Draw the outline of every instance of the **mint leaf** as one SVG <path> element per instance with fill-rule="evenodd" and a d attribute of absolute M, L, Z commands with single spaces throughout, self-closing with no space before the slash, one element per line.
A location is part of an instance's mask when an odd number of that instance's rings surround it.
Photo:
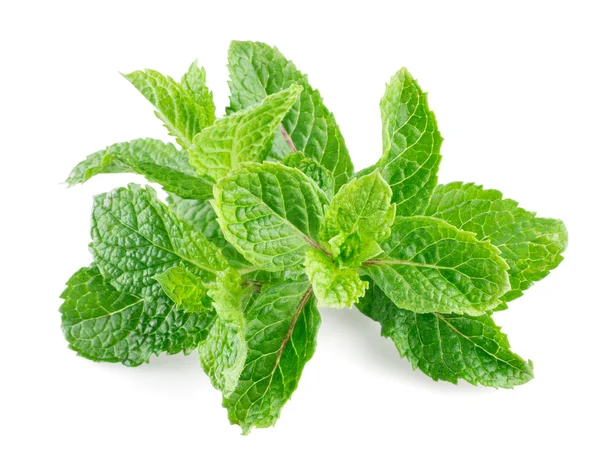
<path fill-rule="evenodd" d="M 213 95 L 206 85 L 206 72 L 204 68 L 199 68 L 195 60 L 190 66 L 188 70 L 183 76 L 181 82 L 181 87 L 195 96 L 196 102 L 201 111 L 202 126 L 205 127 L 212 125 L 216 118 L 215 114 L 216 110 L 213 99 Z"/>
<path fill-rule="evenodd" d="M 350 307 L 364 295 L 369 283 L 361 280 L 357 272 L 353 269 L 338 268 L 328 256 L 320 250 L 311 249 L 306 253 L 305 270 L 307 275 L 311 283 L 319 307 L 328 307 L 339 308 Z"/>
<path fill-rule="evenodd" d="M 131 185 L 95 197 L 92 219 L 92 241 L 90 248 L 98 267 L 107 280 L 120 291 L 153 298 L 157 293 L 162 294 L 162 289 L 154 277 L 172 267 L 183 267 L 199 277 L 205 282 L 215 281 L 217 273 L 227 269 L 228 265 L 218 248 L 173 215 L 164 204 L 157 199 L 154 190 L 136 185 Z"/>
<path fill-rule="evenodd" d="M 508 262 L 511 290 L 504 295 L 503 300 L 509 301 L 518 297 L 535 282 L 541 280 L 563 260 L 562 253 L 567 247 L 567 231 L 561 220 L 536 217 L 536 213 L 527 211 L 519 207 L 517 202 L 503 198 L 501 192 L 494 190 L 486 190 L 482 187 L 471 183 L 454 182 L 446 185 L 437 186 L 425 214 L 445 220 L 461 229 L 475 233 L 480 240 L 488 240 L 500 249 L 502 257 Z"/>
<path fill-rule="evenodd" d="M 335 180 L 331 172 L 315 160 L 307 157 L 302 153 L 294 153 L 285 157 L 282 162 L 286 166 L 298 169 L 314 181 L 323 191 L 329 198 L 333 197 L 335 189 Z"/>
<path fill-rule="evenodd" d="M 206 338 L 214 320 L 214 313 L 212 308 L 200 313 L 191 314 L 174 308 L 174 304 L 162 298 L 157 301 L 148 301 L 137 295 L 120 292 L 103 278 L 97 266 L 93 265 L 88 268 L 82 268 L 69 279 L 66 289 L 60 297 L 65 300 L 60 308 L 63 331 L 71 349 L 75 350 L 78 354 L 93 361 L 120 362 L 127 366 L 137 366 L 149 361 L 151 355 L 166 352 L 172 354 L 180 352 L 190 353 L 202 341 Z"/>
<path fill-rule="evenodd" d="M 200 174 L 205 174 L 217 180 L 223 177 L 232 169 L 236 168 L 239 163 L 250 161 L 261 162 L 270 149 L 275 130 L 285 115 L 297 99 L 302 90 L 301 86 L 293 85 L 287 89 L 269 96 L 255 105 L 239 112 L 218 120 L 210 127 L 204 130 L 194 138 L 192 146 L 189 150 L 191 163 Z"/>
<path fill-rule="evenodd" d="M 134 172 L 143 175 L 149 180 L 161 184 L 165 190 L 186 198 L 195 199 L 207 199 L 212 197 L 212 189 L 214 182 L 208 177 L 198 176 L 188 161 L 188 155 L 171 144 L 153 139 L 137 139 L 132 141 L 115 144 L 92 154 L 74 168 L 66 181 L 71 186 L 79 183 L 83 183 L 96 175 L 103 173 Z"/>
<path fill-rule="evenodd" d="M 316 345 L 316 336 L 321 320 L 311 295 L 310 284 L 305 280 L 288 280 L 265 289 L 256 300 L 248 305 L 244 313 L 246 321 L 246 338 L 248 345 L 248 356 L 237 387 L 223 402 L 228 411 L 230 422 L 241 426 L 244 433 L 248 434 L 252 427 L 268 427 L 274 425 L 279 416 L 284 404 L 289 400 L 296 388 L 304 366 L 314 353 Z"/>
<path fill-rule="evenodd" d="M 347 182 L 353 171 L 353 166 L 342 135 L 333 115 L 325 106 L 319 92 L 311 87 L 306 76 L 299 71 L 292 62 L 287 60 L 278 50 L 263 43 L 233 41 L 229 49 L 230 95 L 230 111 L 235 112 L 254 104 L 266 97 L 288 87 L 293 84 L 300 84 L 304 90 L 299 100 L 285 117 L 282 123 L 283 129 L 276 136 L 269 158 L 278 160 L 297 151 L 302 151 L 307 156 L 317 161 L 333 173 L 335 180 L 335 190 Z"/>
<path fill-rule="evenodd" d="M 170 77 L 164 76 L 158 72 L 153 70 L 138 71 L 122 75 L 131 82 L 156 109 L 155 115 L 163 121 L 170 134 L 176 137 L 179 144 L 185 148 L 191 147 L 193 137 L 204 128 L 210 126 L 214 121 L 214 104 L 212 100 L 212 95 L 207 95 L 205 99 L 197 94 L 199 79 L 194 68 L 192 74 L 184 76 L 184 83 L 188 89 L 184 88 Z"/>
<path fill-rule="evenodd" d="M 298 170 L 274 163 L 248 163 L 239 167 L 217 183 L 214 190 L 215 196 L 214 205 L 222 231 L 226 239 L 249 261 L 257 268 L 268 271 L 278 271 L 292 268 L 303 261 L 307 248 L 317 246 L 316 241 L 323 212 L 323 207 L 327 202 L 327 198 L 314 182 Z"/>
<path fill-rule="evenodd" d="M 400 308 L 420 313 L 434 312 L 468 314 L 478 315 L 499 305 L 501 296 L 510 288 L 507 271 L 508 265 L 500 256 L 498 249 L 488 242 L 476 240 L 475 234 L 460 230 L 442 220 L 431 217 L 397 217 L 391 230 L 391 237 L 382 244 L 384 252 L 380 259 L 370 260 L 364 264 L 364 270 L 393 302 Z"/>
<path fill-rule="evenodd" d="M 237 386 L 240 374 L 244 367 L 248 348 L 245 335 L 246 327 L 243 311 L 251 296 L 251 289 L 243 286 L 241 278 L 231 270 L 219 274 L 217 281 L 211 285 L 209 291 L 217 316 L 214 324 L 206 340 L 199 344 L 198 350 L 202 367 L 209 377 L 214 387 L 222 391 L 224 396 L 228 396 Z"/>
<path fill-rule="evenodd" d="M 219 248 L 231 266 L 238 268 L 244 268 L 249 266 L 247 260 L 225 239 L 217 221 L 217 217 L 210 202 L 210 201 L 193 200 L 180 198 L 174 194 L 170 194 L 167 198 L 171 211 L 181 220 L 187 223 L 195 230 L 201 233 L 208 240 Z"/>
<path fill-rule="evenodd" d="M 383 126 L 383 154 L 378 164 L 382 174 L 393 190 L 393 200 L 397 205 L 397 214 L 405 216 L 417 215 L 424 210 L 437 183 L 437 172 L 441 158 L 440 149 L 442 141 L 434 114 L 428 108 L 427 96 L 406 69 L 401 69 L 391 80 L 381 101 L 381 111 Z"/>
<path fill-rule="evenodd" d="M 395 217 L 395 206 L 391 204 L 392 192 L 377 170 L 369 175 L 353 180 L 341 188 L 332 200 L 326 211 L 321 227 L 320 239 L 336 258 L 341 266 L 353 267 L 381 253 L 378 243 L 389 237 L 390 229 Z"/>
<path fill-rule="evenodd" d="M 212 301 L 208 294 L 208 290 L 200 278 L 186 269 L 178 266 L 174 266 L 159 274 L 154 277 L 160 284 L 166 294 L 178 307 L 182 308 L 188 312 L 201 312 L 212 307 L 211 305 Z"/>
<path fill-rule="evenodd" d="M 373 287 L 357 306 L 360 311 L 382 325 L 382 336 L 391 338 L 401 355 L 410 361 L 414 369 L 418 368 L 433 379 L 457 383 L 458 379 L 463 379 L 475 385 L 509 388 L 525 383 L 533 378 L 533 365 L 531 361 L 527 362 L 511 351 L 508 339 L 488 314 L 476 316 L 437 313 L 421 314 L 399 308 L 383 294 L 379 288 Z"/>

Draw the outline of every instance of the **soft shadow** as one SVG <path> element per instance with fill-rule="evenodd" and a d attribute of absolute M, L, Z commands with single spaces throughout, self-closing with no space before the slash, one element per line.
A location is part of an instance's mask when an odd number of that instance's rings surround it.
<path fill-rule="evenodd" d="M 413 384 L 423 389 L 440 394 L 453 394 L 460 393 L 464 395 L 480 396 L 496 389 L 484 387 L 476 387 L 464 381 L 454 384 L 444 381 L 434 381 L 428 376 L 418 370 L 413 370 L 407 359 L 401 357 L 393 342 L 389 339 L 381 336 L 381 329 L 379 324 L 365 316 L 354 307 L 347 310 L 336 310 L 325 308 L 320 309 L 326 333 L 351 335 L 353 344 L 352 356 L 358 360 L 366 367 L 373 368 L 390 377 L 403 379 L 404 383 Z"/>

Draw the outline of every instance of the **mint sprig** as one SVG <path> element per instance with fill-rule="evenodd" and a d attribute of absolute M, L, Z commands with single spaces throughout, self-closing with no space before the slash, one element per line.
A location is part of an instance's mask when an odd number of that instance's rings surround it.
<path fill-rule="evenodd" d="M 132 184 L 95 197 L 92 218 L 91 266 L 78 270 L 68 281 L 60 310 L 64 334 L 71 348 L 87 359 L 133 366 L 148 362 L 152 355 L 198 351 L 201 366 L 222 396 L 230 421 L 247 433 L 253 428 L 273 426 L 297 386 L 304 366 L 314 354 L 320 322 L 319 307 L 350 308 L 354 303 L 363 314 L 382 324 L 382 335 L 392 339 L 401 355 L 433 379 L 510 389 L 533 378 L 532 363 L 516 355 L 491 317 L 559 265 L 567 245 L 567 233 L 562 221 L 538 217 L 496 191 L 467 183 L 436 184 L 442 139 L 425 93 L 404 68 L 391 78 L 381 102 L 384 152 L 374 165 L 356 174 L 337 123 L 308 79 L 275 48 L 252 42 L 233 42 L 229 51 L 230 103 L 225 117 L 218 119 L 205 71 L 194 62 L 179 81 L 149 69 L 124 75 L 151 103 L 179 147 L 153 139 L 138 139 L 110 146 L 90 155 L 73 169 L 66 182 L 74 186 L 102 173 L 135 172 L 162 186 L 169 194 L 164 204 L 152 188 Z"/>

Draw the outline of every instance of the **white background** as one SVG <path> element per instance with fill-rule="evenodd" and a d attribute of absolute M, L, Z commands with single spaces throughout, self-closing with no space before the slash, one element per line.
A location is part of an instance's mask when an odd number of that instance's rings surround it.
<path fill-rule="evenodd" d="M 4 458 L 99 458 L 440 457 L 451 458 L 600 457 L 598 438 L 599 211 L 600 39 L 597 2 L 437 2 L 278 2 L 125 2 L 3 2 L 0 10 L 1 242 L 1 271 L 0 456 Z M 563 218 L 570 232 L 570 245 L 563 265 L 497 316 L 517 352 L 535 362 L 536 380 L 511 391 L 434 382 L 399 358 L 392 343 L 379 337 L 379 327 L 355 311 L 324 311 L 317 354 L 307 366 L 298 389 L 275 428 L 256 431 L 243 438 L 238 427 L 229 425 L 217 391 L 211 388 L 194 355 L 153 358 L 150 364 L 134 369 L 85 361 L 69 350 L 61 334 L 58 297 L 71 273 L 89 263 L 89 217 L 93 195 L 141 178 L 133 176 L 101 176 L 68 191 L 62 183 L 73 165 L 90 153 L 112 143 L 145 136 L 167 139 L 149 104 L 119 73 L 151 67 L 178 78 L 195 58 L 205 67 L 221 115 L 227 103 L 226 50 L 231 39 L 257 40 L 276 45 L 318 86 L 339 122 L 358 170 L 376 161 L 381 149 L 378 103 L 387 80 L 405 65 L 428 93 L 445 140 L 439 181 L 474 181 L 502 191 L 541 216 Z"/>

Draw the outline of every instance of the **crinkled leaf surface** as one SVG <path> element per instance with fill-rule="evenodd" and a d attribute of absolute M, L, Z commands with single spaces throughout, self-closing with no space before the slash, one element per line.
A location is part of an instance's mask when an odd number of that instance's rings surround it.
<path fill-rule="evenodd" d="M 202 125 L 203 128 L 211 125 L 215 120 L 215 114 L 216 110 L 213 99 L 213 94 L 208 88 L 206 82 L 206 72 L 204 68 L 199 68 L 195 60 L 190 66 L 188 70 L 183 76 L 181 82 L 181 87 L 195 96 L 196 100 L 196 104 L 200 106 Z"/>
<path fill-rule="evenodd" d="M 378 164 L 382 174 L 393 190 L 393 200 L 397 205 L 397 214 L 405 216 L 420 214 L 424 210 L 437 183 L 437 173 L 441 159 L 440 150 L 442 141 L 434 114 L 429 110 L 426 95 L 406 69 L 401 69 L 390 81 L 381 102 L 383 145 L 383 154 Z"/>
<path fill-rule="evenodd" d="M 250 303 L 245 310 L 246 326 L 246 337 L 249 353 L 236 390 L 223 401 L 228 411 L 230 422 L 241 426 L 244 433 L 248 433 L 252 427 L 268 427 L 274 425 L 280 414 L 282 407 L 290 398 L 296 388 L 304 366 L 314 353 L 316 345 L 316 337 L 320 322 L 320 316 L 312 298 L 309 281 L 305 280 L 289 280 L 264 289 L 254 302 Z"/>
<path fill-rule="evenodd" d="M 266 97 L 288 87 L 293 84 L 300 84 L 305 89 L 298 101 L 285 117 L 282 123 L 283 129 L 277 134 L 269 158 L 279 159 L 297 151 L 302 151 L 307 156 L 317 161 L 333 173 L 336 189 L 348 181 L 353 172 L 353 166 L 342 135 L 333 115 L 325 106 L 319 92 L 311 87 L 306 76 L 299 71 L 293 63 L 285 58 L 278 50 L 263 43 L 232 41 L 229 51 L 230 94 L 230 111 L 235 112 L 254 104 Z"/>
<path fill-rule="evenodd" d="M 308 157 L 302 153 L 295 153 L 285 157 L 283 160 L 283 164 L 298 169 L 314 181 L 324 192 L 329 198 L 333 197 L 335 186 L 335 180 L 331 172 L 315 160 Z"/>
<path fill-rule="evenodd" d="M 134 172 L 143 175 L 149 180 L 161 184 L 165 190 L 172 192 L 185 198 L 196 199 L 207 199 L 212 197 L 213 180 L 205 176 L 199 176 L 189 164 L 187 153 L 179 150 L 172 144 L 153 139 L 146 138 L 111 145 L 105 149 L 94 153 L 90 155 L 73 169 L 66 182 L 70 185 L 83 183 L 96 175 L 103 173 Z"/>
<path fill-rule="evenodd" d="M 377 171 L 368 175 L 353 180 L 341 188 L 332 200 L 325 213 L 320 232 L 320 240 L 339 262 L 343 266 L 356 266 L 381 252 L 378 243 L 390 236 L 390 229 L 395 217 L 395 206 L 391 204 L 392 192 L 389 186 Z"/>
<path fill-rule="evenodd" d="M 268 271 L 279 271 L 292 268 L 304 260 L 304 255 L 308 247 L 316 245 L 320 222 L 323 215 L 323 207 L 327 202 L 327 198 L 323 192 L 315 183 L 300 171 L 280 164 L 266 162 L 262 164 L 246 163 L 218 182 L 214 189 L 215 196 L 214 205 L 220 225 L 226 239 L 248 260 L 258 268 Z"/>
<path fill-rule="evenodd" d="M 457 383 L 459 378 L 475 385 L 509 388 L 525 383 L 533 378 L 533 365 L 531 361 L 525 361 L 511 350 L 507 337 L 501 331 L 489 314 L 476 316 L 434 313 L 422 314 L 399 308 L 374 285 L 357 306 L 360 311 L 381 324 L 383 336 L 392 339 L 402 357 L 406 357 L 414 368 L 418 368 L 435 380 L 441 380 Z"/>
<path fill-rule="evenodd" d="M 91 360 L 107 362 L 121 362 L 128 366 L 136 366 L 149 361 L 151 354 L 190 352 L 202 341 L 206 338 L 214 320 L 214 311 L 210 308 L 201 313 L 190 314 L 174 308 L 174 304 L 163 297 L 153 300 L 147 300 L 137 295 L 117 291 L 112 285 L 105 280 L 96 266 L 86 267 L 76 272 L 67 283 L 67 288 L 60 297 L 65 299 L 60 309 L 62 320 L 62 328 L 70 347 L 81 355 Z"/>
<path fill-rule="evenodd" d="M 163 121 L 170 134 L 176 137 L 179 144 L 185 148 L 189 148 L 195 135 L 204 128 L 210 126 L 214 121 L 214 105 L 211 94 L 207 90 L 206 103 L 202 103 L 203 99 L 198 94 L 198 89 L 199 78 L 196 71 L 192 70 L 195 75 L 185 75 L 184 80 L 185 88 L 170 77 L 165 76 L 154 70 L 146 70 L 144 71 L 137 71 L 124 75 L 156 109 L 156 116 Z"/>
<path fill-rule="evenodd" d="M 249 161 L 260 162 L 264 159 L 271 147 L 274 133 L 283 118 L 301 93 L 302 87 L 297 85 L 293 85 L 286 89 L 266 97 L 255 105 L 219 120 L 196 136 L 190 149 L 190 162 L 200 174 L 205 174 L 217 180 L 223 177 L 232 169 L 236 168 L 238 164 Z"/>
<path fill-rule="evenodd" d="M 96 263 L 104 276 L 118 289 L 125 292 L 151 297 L 163 290 L 153 277 L 174 266 L 180 266 L 201 277 L 202 281 L 213 281 L 217 273 L 226 269 L 228 265 L 219 249 L 168 210 L 167 206 L 158 200 L 154 191 L 150 187 L 144 188 L 134 184 L 95 197 L 92 219 L 92 242 L 90 247 Z"/>
<path fill-rule="evenodd" d="M 198 351 L 201 365 L 211 380 L 213 386 L 223 392 L 226 397 L 234 390 L 237 385 L 240 374 L 244 367 L 248 349 L 245 333 L 246 329 L 243 311 L 252 293 L 250 289 L 242 286 L 242 279 L 233 270 L 219 273 L 216 283 L 215 281 L 209 290 L 217 316 L 214 324 L 207 338 L 199 344 Z"/>
<path fill-rule="evenodd" d="M 543 278 L 563 260 L 561 253 L 567 248 L 567 231 L 562 221 L 553 219 L 536 217 L 536 213 L 527 211 L 519 207 L 517 202 L 503 198 L 501 192 L 494 190 L 486 190 L 482 187 L 471 183 L 455 182 L 437 187 L 425 214 L 442 219 L 461 229 L 475 233 L 480 240 L 488 240 L 501 250 L 501 254 L 510 267 L 509 271 L 511 290 L 504 295 L 503 300 L 508 301 L 518 297 L 535 282 Z"/>
<path fill-rule="evenodd" d="M 391 237 L 382 244 L 384 252 L 380 259 L 368 261 L 363 265 L 367 273 L 384 292 L 398 307 L 420 313 L 432 312 L 470 314 L 477 315 L 495 307 L 500 303 L 500 298 L 510 287 L 507 271 L 508 265 L 500 256 L 499 250 L 487 241 L 478 241 L 474 234 L 458 229 L 442 220 L 431 217 L 419 217 L 397 217 L 391 230 Z"/>
<path fill-rule="evenodd" d="M 202 201 L 198 200 L 183 199 L 174 194 L 170 194 L 167 198 L 171 210 L 177 217 L 190 225 L 195 230 L 203 234 L 205 238 L 221 249 L 222 253 L 228 261 L 234 267 L 241 268 L 249 266 L 248 261 L 225 239 L 217 221 L 217 217 L 209 200 Z"/>
<path fill-rule="evenodd" d="M 361 280 L 356 269 L 338 268 L 328 256 L 320 250 L 315 249 L 311 249 L 306 253 L 305 271 L 311 283 L 319 307 L 349 308 L 363 296 L 369 283 Z"/>
<path fill-rule="evenodd" d="M 200 278 L 185 268 L 178 266 L 174 266 L 159 274 L 154 277 L 160 284 L 167 296 L 179 307 L 188 312 L 200 312 L 211 308 L 212 301 L 208 294 L 208 289 L 204 284 Z"/>

